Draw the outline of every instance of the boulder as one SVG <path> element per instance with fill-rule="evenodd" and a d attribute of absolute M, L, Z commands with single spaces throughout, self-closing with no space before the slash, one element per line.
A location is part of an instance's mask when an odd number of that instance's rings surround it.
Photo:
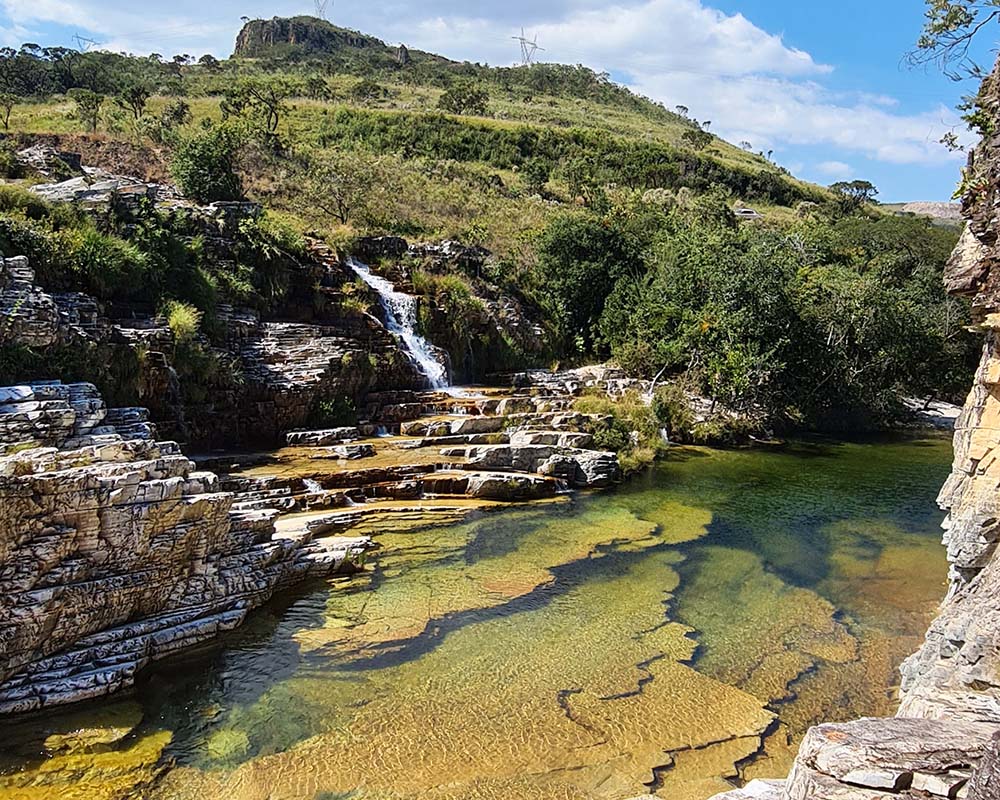
<path fill-rule="evenodd" d="M 885 719 L 862 719 L 847 723 L 818 725 L 809 731 L 801 746 L 786 789 L 789 800 L 865 800 L 869 798 L 918 797 L 917 791 L 940 797 L 955 797 L 969 779 L 972 769 L 979 764 L 995 730 L 995 726 L 965 722 L 896 717 Z"/>
<path fill-rule="evenodd" d="M 567 448 L 587 448 L 593 443 L 593 435 L 588 433 L 555 431 L 518 430 L 511 433 L 509 438 L 510 444 L 515 446 L 536 445 L 544 445 Z"/>
<path fill-rule="evenodd" d="M 564 449 L 549 457 L 538 469 L 539 474 L 555 476 L 561 478 L 577 488 L 603 488 L 611 485 L 621 477 L 621 468 L 615 453 L 576 449 Z"/>
<path fill-rule="evenodd" d="M 468 477 L 466 492 L 470 497 L 508 502 L 515 501 L 524 501 L 554 496 L 557 488 L 554 482 L 535 475 L 530 475 L 503 473 L 474 473 Z"/>
<path fill-rule="evenodd" d="M 505 426 L 505 420 L 501 417 L 467 416 L 452 421 L 450 425 L 450 434 L 457 435 L 491 433 L 497 433 L 503 431 Z"/>
<path fill-rule="evenodd" d="M 286 444 L 290 446 L 313 447 L 320 447 L 345 443 L 359 439 L 360 435 L 357 427 L 340 427 L 330 429 L 295 431 L 286 434 Z"/>

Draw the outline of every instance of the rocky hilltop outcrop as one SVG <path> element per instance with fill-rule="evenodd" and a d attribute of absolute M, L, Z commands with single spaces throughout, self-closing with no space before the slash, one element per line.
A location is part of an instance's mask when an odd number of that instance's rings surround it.
<path fill-rule="evenodd" d="M 284 46 L 312 54 L 332 55 L 345 52 L 362 52 L 368 58 L 383 58 L 404 66 L 414 60 L 432 59 L 441 63 L 454 63 L 443 57 L 409 49 L 404 46 L 393 48 L 377 38 L 353 30 L 342 28 L 322 19 L 308 16 L 298 16 L 287 18 L 257 19 L 248 21 L 237 35 L 233 57 L 259 57 L 273 53 L 275 49 Z"/>
<path fill-rule="evenodd" d="M 895 719 L 865 719 L 847 723 L 820 725 L 807 733 L 788 781 L 755 781 L 716 800 L 870 800 L 896 798 L 964 798 L 983 800 L 1000 798 L 1000 554 L 997 549 L 1000 538 L 1000 135 L 990 132 L 971 154 L 964 179 L 963 212 L 968 224 L 944 274 L 948 291 L 971 299 L 976 327 L 986 336 L 982 359 L 955 433 L 953 470 L 938 499 L 946 513 L 944 542 L 951 567 L 948 593 L 922 647 L 902 665 L 901 704 Z M 1000 63 L 984 83 L 978 101 L 991 120 L 1000 120 Z"/>
<path fill-rule="evenodd" d="M 174 443 L 158 441 L 144 408 L 108 409 L 94 387 L 86 384 L 47 383 L 0 388 L 0 714 L 23 712 L 106 695 L 131 684 L 141 667 L 238 625 L 248 612 L 279 591 L 307 578 L 327 574 L 355 560 L 367 545 L 366 539 L 318 536 L 316 524 L 274 529 L 279 511 L 239 502 L 233 493 L 220 490 L 216 474 L 198 470 Z"/>

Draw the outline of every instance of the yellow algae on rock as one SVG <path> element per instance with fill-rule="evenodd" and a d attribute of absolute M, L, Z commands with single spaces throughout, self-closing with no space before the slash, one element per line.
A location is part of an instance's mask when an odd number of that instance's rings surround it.
<path fill-rule="evenodd" d="M 327 608 L 327 622 L 319 628 L 302 631 L 296 638 L 306 650 L 322 647 L 356 654 L 390 643 L 402 643 L 421 634 L 430 622 L 456 613 L 499 606 L 526 595 L 554 580 L 553 568 L 591 558 L 600 558 L 605 550 L 613 548 L 647 549 L 662 543 L 654 525 L 615 505 L 589 508 L 584 516 L 546 515 L 525 534 L 509 540 L 510 515 L 539 516 L 537 511 L 511 512 L 503 517 L 415 532 L 384 532 L 380 537 L 380 582 L 376 592 L 332 595 Z"/>
<path fill-rule="evenodd" d="M 14 774 L 0 776 L 0 800 L 50 800 L 57 797 L 61 800 L 117 800 L 136 796 L 153 782 L 162 770 L 161 755 L 173 736 L 169 731 L 157 731 L 123 742 L 119 748 L 96 751 L 61 753 L 31 765 Z"/>
<path fill-rule="evenodd" d="M 785 699 L 788 684 L 819 661 L 849 662 L 857 659 L 858 643 L 843 625 L 836 621 L 834 606 L 814 592 L 789 585 L 766 569 L 760 557 L 748 551 L 719 547 L 705 547 L 689 575 L 676 607 L 680 617 L 698 631 L 698 638 L 702 646 L 697 667 L 708 675 L 740 687 L 768 702 Z"/>

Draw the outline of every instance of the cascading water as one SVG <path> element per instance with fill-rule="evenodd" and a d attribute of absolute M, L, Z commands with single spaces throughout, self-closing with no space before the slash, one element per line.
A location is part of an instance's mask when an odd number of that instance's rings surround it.
<path fill-rule="evenodd" d="M 417 314 L 416 298 L 396 290 L 391 282 L 371 272 L 367 265 L 351 258 L 348 262 L 352 269 L 364 282 L 378 293 L 385 314 L 388 329 L 400 339 L 427 380 L 431 389 L 438 390 L 446 389 L 449 385 L 446 365 L 442 363 L 431 344 L 416 332 Z"/>

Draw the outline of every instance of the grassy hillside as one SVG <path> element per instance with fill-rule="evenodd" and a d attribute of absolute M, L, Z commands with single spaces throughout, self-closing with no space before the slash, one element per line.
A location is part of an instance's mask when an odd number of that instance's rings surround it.
<path fill-rule="evenodd" d="M 662 375 L 778 424 L 852 427 L 893 420 L 905 394 L 953 395 L 963 383 L 976 344 L 960 332 L 967 310 L 942 294 L 939 271 L 956 237 L 922 219 L 893 217 L 858 199 L 797 180 L 775 164 L 715 137 L 681 108 L 677 114 L 581 66 L 489 67 L 391 47 L 374 38 L 309 18 L 250 22 L 240 34 L 234 58 L 141 58 L 33 47 L 0 52 L 0 87 L 9 109 L 7 150 L 0 152 L 9 180 L 30 181 L 11 156 L 13 147 L 44 139 L 83 153 L 87 163 L 160 180 L 170 177 L 200 203 L 249 197 L 263 203 L 278 240 L 310 233 L 346 253 L 361 235 L 389 234 L 427 241 L 450 239 L 492 250 L 492 257 L 472 270 L 406 263 L 403 272 L 426 299 L 428 333 L 442 333 L 456 362 L 472 352 L 487 371 L 489 347 L 473 322 L 487 303 L 510 297 L 542 316 L 549 337 L 541 351 L 568 362 L 613 357 L 637 374 Z M 184 269 L 205 275 L 205 293 L 185 295 L 184 284 L 163 283 L 149 303 L 177 300 L 196 305 L 210 321 L 213 302 L 243 303 L 255 296 L 253 268 L 233 282 L 190 252 Z M 59 234 L 57 217 L 17 222 L 44 235 Z M 739 221 L 732 209 L 750 204 L 764 215 L 755 222 Z M 128 226 L 100 233 L 128 239 Z M 30 216 L 19 203 L 6 214 Z"/>

